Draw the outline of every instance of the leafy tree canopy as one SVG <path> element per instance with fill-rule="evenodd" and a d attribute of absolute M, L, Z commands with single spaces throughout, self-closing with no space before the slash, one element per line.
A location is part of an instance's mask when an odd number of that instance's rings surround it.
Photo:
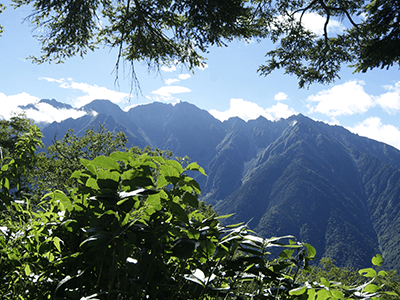
<path fill-rule="evenodd" d="M 38 38 L 42 45 L 42 56 L 32 58 L 39 63 L 50 61 L 61 62 L 70 57 L 77 55 L 84 56 L 88 50 L 94 50 L 100 46 L 105 46 L 118 49 L 116 68 L 118 73 L 119 63 L 124 60 L 132 64 L 133 77 L 136 81 L 133 65 L 135 61 L 145 61 L 150 69 L 157 69 L 162 65 L 181 63 L 187 65 L 189 69 L 202 65 L 205 59 L 203 55 L 213 45 L 222 46 L 233 39 L 256 39 L 269 38 L 278 45 L 276 49 L 266 53 L 267 61 L 258 68 L 261 75 L 268 75 L 274 70 L 282 68 L 288 74 L 297 75 L 300 87 L 305 87 L 313 83 L 328 83 L 339 77 L 339 72 L 342 64 L 351 65 L 356 72 L 363 72 L 375 68 L 388 68 L 399 63 L 399 22 L 400 0 L 382 0 L 366 1 L 362 0 L 338 1 L 315 0 L 311 1 L 299 0 L 215 0 L 155 1 L 145 0 L 101 1 L 85 0 L 63 1 L 50 0 L 13 0 L 15 7 L 31 5 L 34 11 L 28 18 L 38 29 Z M 316 14 L 325 18 L 325 22 L 322 35 L 318 35 L 305 27 L 304 20 L 307 14 Z M 333 20 L 340 21 L 347 27 L 341 32 L 335 33 L 329 32 L 328 26 Z"/>

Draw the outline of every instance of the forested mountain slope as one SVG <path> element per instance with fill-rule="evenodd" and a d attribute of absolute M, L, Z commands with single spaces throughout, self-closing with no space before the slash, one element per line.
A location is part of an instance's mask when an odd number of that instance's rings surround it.
<path fill-rule="evenodd" d="M 85 116 L 47 125 L 43 128 L 45 143 L 49 144 L 56 134 L 60 137 L 71 127 L 80 135 L 88 128 L 103 122 L 108 130 L 124 131 L 127 135 L 131 146 L 149 146 L 171 150 L 175 156 L 186 156 L 202 165 L 209 176 L 197 178 L 202 188 L 202 197 L 207 203 L 211 203 L 219 214 L 235 213 L 228 222 L 249 222 L 250 227 L 263 236 L 273 236 L 291 234 L 317 248 L 317 257 L 330 256 L 340 265 L 360 267 L 369 266 L 371 257 L 377 253 L 382 253 L 387 266 L 400 270 L 400 263 L 397 259 L 400 255 L 400 151 L 388 145 L 356 135 L 341 127 L 314 121 L 302 115 L 293 116 L 285 120 L 272 122 L 262 117 L 247 122 L 235 117 L 221 123 L 204 110 L 185 102 L 174 105 L 155 103 L 135 107 L 126 112 L 107 100 L 96 100 L 82 108 L 89 113 Z"/>

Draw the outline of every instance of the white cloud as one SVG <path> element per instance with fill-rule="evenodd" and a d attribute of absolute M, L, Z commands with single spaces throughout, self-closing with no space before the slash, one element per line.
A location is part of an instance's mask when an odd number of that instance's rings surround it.
<path fill-rule="evenodd" d="M 323 35 L 324 33 L 324 25 L 326 21 L 326 18 L 320 15 L 313 13 L 305 13 L 302 19 L 302 23 L 304 27 L 318 35 Z M 328 33 L 337 33 L 342 31 L 346 28 L 339 22 L 331 19 L 329 22 L 327 30 L 328 30 Z M 301 13 L 298 13 L 295 15 L 298 20 L 300 19 Z"/>
<path fill-rule="evenodd" d="M 74 109 L 59 109 L 55 108 L 47 103 L 39 103 L 40 99 L 37 97 L 30 95 L 26 93 L 21 93 L 16 95 L 12 95 L 8 96 L 0 92 L 0 102 L 2 106 L 1 114 L 1 118 L 8 119 L 15 113 L 19 113 L 23 111 L 20 106 L 24 107 L 29 105 L 29 108 L 25 109 L 24 110 L 28 118 L 32 119 L 37 122 L 51 122 L 55 121 L 59 122 L 68 118 L 78 118 L 86 114 L 85 112 Z"/>
<path fill-rule="evenodd" d="M 26 110 L 27 117 L 32 119 L 38 122 L 43 122 L 50 123 L 55 121 L 60 122 L 66 119 L 71 118 L 75 119 L 86 115 L 86 112 L 75 109 L 58 109 L 47 103 L 38 103 L 34 106 L 38 109 L 30 109 Z"/>
<path fill-rule="evenodd" d="M 182 86 L 164 86 L 150 93 L 156 95 L 155 100 L 160 101 L 173 101 L 177 100 L 176 98 L 171 95 L 173 94 L 186 93 L 192 91 L 190 89 Z"/>
<path fill-rule="evenodd" d="M 34 104 L 38 103 L 40 99 L 37 97 L 28 94 L 24 92 L 22 93 L 8 96 L 2 93 L 0 93 L 0 101 L 1 105 L 0 116 L 5 119 L 8 119 L 15 113 L 21 112 L 21 109 L 18 108 L 18 106 L 25 106 L 29 104 Z"/>
<path fill-rule="evenodd" d="M 269 108 L 265 109 L 261 107 L 257 104 L 252 102 L 241 99 L 230 99 L 230 107 L 225 111 L 221 112 L 214 109 L 210 109 L 209 113 L 219 120 L 224 121 L 232 117 L 238 117 L 246 121 L 256 119 L 260 116 L 262 116 L 270 120 L 289 117 L 290 115 L 295 114 L 295 111 L 284 104 L 279 103 Z"/>
<path fill-rule="evenodd" d="M 178 82 L 181 80 L 174 78 L 176 79 L 169 78 L 171 79 L 166 79 L 165 82 L 165 84 L 170 85 L 174 83 Z"/>
<path fill-rule="evenodd" d="M 287 105 L 279 102 L 275 105 L 269 108 L 265 109 L 266 112 L 268 117 L 267 118 L 267 119 L 274 120 L 282 118 L 286 119 L 292 115 L 296 114 L 296 111 L 292 108 L 291 108 Z"/>
<path fill-rule="evenodd" d="M 335 86 L 328 90 L 324 90 L 314 95 L 308 97 L 308 99 L 311 103 L 309 106 L 309 113 L 313 113 L 318 112 L 333 117 L 344 115 L 351 115 L 359 113 L 363 113 L 375 105 L 372 97 L 365 92 L 362 86 L 364 82 L 358 81 L 350 81 L 343 84 Z M 314 107 L 313 103 L 318 103 Z"/>
<path fill-rule="evenodd" d="M 166 66 L 162 66 L 161 69 L 162 71 L 167 72 L 172 72 L 176 71 L 176 66 L 172 65 L 174 66 L 168 66 L 170 67 Z"/>
<path fill-rule="evenodd" d="M 181 80 L 185 80 L 190 78 L 192 76 L 189 74 L 181 74 L 177 77 Z"/>
<path fill-rule="evenodd" d="M 127 93 L 119 92 L 104 87 L 100 87 L 96 85 L 92 85 L 85 83 L 81 83 L 75 82 L 72 78 L 64 79 L 57 79 L 51 78 L 43 77 L 39 79 L 46 80 L 46 81 L 59 83 L 59 87 L 67 89 L 77 90 L 82 92 L 86 95 L 80 96 L 73 100 L 74 106 L 78 108 L 83 106 L 89 103 L 94 100 L 99 99 L 103 99 L 110 100 L 111 102 L 120 104 L 128 102 L 131 95 Z"/>
<path fill-rule="evenodd" d="M 182 74 L 178 75 L 178 78 L 170 78 L 165 80 L 165 84 L 170 85 L 174 83 L 180 82 L 181 80 L 185 80 L 190 78 L 192 76 L 189 74 Z"/>
<path fill-rule="evenodd" d="M 61 78 L 62 79 L 57 79 L 46 77 L 40 77 L 39 80 L 45 80 L 49 82 L 54 82 L 62 84 L 65 80 Z"/>
<path fill-rule="evenodd" d="M 398 82 L 393 86 L 385 86 L 385 88 L 390 92 L 388 92 L 377 97 L 376 98 L 376 103 L 380 106 L 387 112 L 390 114 L 394 114 L 399 111 L 400 111 L 400 82 Z"/>
<path fill-rule="evenodd" d="M 287 94 L 283 92 L 281 92 L 277 93 L 274 97 L 274 100 L 279 101 L 286 100 L 288 99 L 288 95 Z"/>
<path fill-rule="evenodd" d="M 389 124 L 389 125 L 382 124 L 381 119 L 377 117 L 370 117 L 362 122 L 357 124 L 353 127 L 348 127 L 347 129 L 362 136 L 363 136 L 379 141 L 386 143 L 395 147 L 400 150 L 400 130 L 394 126 Z"/>

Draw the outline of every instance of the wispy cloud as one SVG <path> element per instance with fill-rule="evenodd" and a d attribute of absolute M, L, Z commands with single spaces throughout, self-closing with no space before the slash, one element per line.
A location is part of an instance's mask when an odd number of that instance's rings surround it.
<path fill-rule="evenodd" d="M 379 117 L 371 117 L 357 124 L 353 127 L 347 127 L 347 129 L 354 133 L 379 141 L 386 143 L 395 147 L 400 150 L 400 130 L 394 126 L 389 124 L 383 124 Z"/>
<path fill-rule="evenodd" d="M 166 66 L 162 66 L 161 69 L 162 71 L 167 72 L 172 72 L 176 71 L 176 66 L 172 65 L 174 66 L 168 66 L 170 67 Z"/>
<path fill-rule="evenodd" d="M 155 96 L 155 100 L 160 101 L 175 101 L 178 99 L 171 95 L 176 94 L 192 92 L 189 88 L 181 86 L 164 86 L 152 92 L 151 93 Z"/>
<path fill-rule="evenodd" d="M 50 82 L 58 83 L 60 87 L 66 89 L 70 89 L 82 92 L 85 95 L 79 96 L 72 100 L 75 107 L 79 108 L 89 103 L 94 100 L 99 99 L 104 99 L 109 100 L 114 103 L 121 104 L 128 103 L 131 96 L 130 94 L 111 90 L 105 87 L 100 87 L 96 85 L 91 85 L 86 83 L 82 83 L 76 82 L 71 78 L 65 79 L 63 78 L 57 79 L 45 77 L 41 77 L 40 79 Z"/>
<path fill-rule="evenodd" d="M 174 83 L 176 83 L 180 81 L 179 79 L 175 78 L 170 78 L 165 80 L 165 84 L 170 85 Z"/>
<path fill-rule="evenodd" d="M 225 111 L 218 111 L 214 109 L 210 109 L 209 113 L 219 120 L 224 121 L 232 117 L 238 117 L 246 121 L 256 119 L 260 116 L 262 116 L 270 120 L 275 120 L 281 118 L 286 118 L 296 113 L 293 109 L 286 105 L 281 103 L 279 103 L 271 107 L 265 109 L 255 103 L 241 99 L 236 99 L 232 98 L 234 99 L 230 99 L 230 107 Z"/>
<path fill-rule="evenodd" d="M 192 76 L 189 74 L 181 74 L 176 78 L 169 78 L 164 81 L 166 83 L 164 84 L 170 85 L 174 83 L 180 82 L 182 80 L 186 80 L 190 78 Z"/>
<path fill-rule="evenodd" d="M 192 76 L 189 74 L 182 74 L 178 75 L 178 78 L 181 80 L 185 80 L 190 78 Z"/>
<path fill-rule="evenodd" d="M 350 81 L 343 84 L 335 86 L 330 89 L 321 91 L 315 95 L 310 96 L 306 99 L 310 102 L 309 106 L 309 113 L 321 113 L 330 117 L 334 117 L 364 113 L 374 106 L 375 104 L 372 97 L 365 92 L 363 86 L 363 82 L 359 81 Z"/>

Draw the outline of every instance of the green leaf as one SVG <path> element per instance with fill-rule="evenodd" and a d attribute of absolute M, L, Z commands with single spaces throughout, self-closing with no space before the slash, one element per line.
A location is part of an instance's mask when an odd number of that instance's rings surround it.
<path fill-rule="evenodd" d="M 78 170 L 74 171 L 71 175 L 70 178 L 77 178 L 77 179 L 81 178 L 81 176 L 83 172 L 82 170 Z"/>
<path fill-rule="evenodd" d="M 394 296 L 398 296 L 398 294 L 396 292 L 392 291 L 384 291 L 386 292 L 381 292 L 384 294 Z"/>
<path fill-rule="evenodd" d="M 310 258 L 314 258 L 316 254 L 316 249 L 312 246 L 306 243 L 303 245 L 306 247 L 308 255 Z"/>
<path fill-rule="evenodd" d="M 98 181 L 93 178 L 89 178 L 86 183 L 86 186 L 95 190 L 99 190 L 100 189 L 97 183 L 97 182 Z"/>
<path fill-rule="evenodd" d="M 161 202 L 162 190 L 160 193 L 149 195 L 146 200 L 146 204 L 149 206 L 146 208 L 146 212 L 150 215 L 151 215 L 156 211 L 160 210 L 162 207 Z"/>
<path fill-rule="evenodd" d="M 379 254 L 376 255 L 376 256 L 372 258 L 372 264 L 376 266 L 381 266 L 383 262 L 383 259 L 381 255 Z"/>
<path fill-rule="evenodd" d="M 168 160 L 164 162 L 165 167 L 166 166 L 170 166 L 174 168 L 173 175 L 172 173 L 168 175 L 171 176 L 175 176 L 174 174 L 178 174 L 178 177 L 183 171 L 182 165 L 177 161 L 175 160 Z"/>
<path fill-rule="evenodd" d="M 330 282 L 323 277 L 321 277 L 320 280 L 323 285 L 328 288 L 330 287 Z"/>
<path fill-rule="evenodd" d="M 157 180 L 157 188 L 163 188 L 169 184 L 169 182 L 162 173 Z"/>
<path fill-rule="evenodd" d="M 31 270 L 29 264 L 26 264 L 24 268 L 25 275 L 28 276 L 31 274 Z"/>
<path fill-rule="evenodd" d="M 198 208 L 199 206 L 199 202 L 197 198 L 193 195 L 190 193 L 186 192 L 183 196 L 182 199 L 183 203 L 184 203 L 191 206 L 191 207 Z"/>
<path fill-rule="evenodd" d="M 187 224 L 189 223 L 188 215 L 187 214 L 183 208 L 178 204 L 174 202 L 170 201 L 166 204 L 170 207 L 172 214 L 178 218 L 178 219 Z"/>
<path fill-rule="evenodd" d="M 307 292 L 308 297 L 307 300 L 314 300 L 316 296 L 317 293 L 315 289 L 308 289 Z"/>
<path fill-rule="evenodd" d="M 61 240 L 57 237 L 55 237 L 52 239 L 53 243 L 59 252 L 61 252 L 60 241 Z"/>
<path fill-rule="evenodd" d="M 332 296 L 331 295 L 329 291 L 325 289 L 322 289 L 317 292 L 317 300 L 323 300 L 328 299 Z"/>
<path fill-rule="evenodd" d="M 377 285 L 370 283 L 372 284 L 368 284 L 363 290 L 365 292 L 371 293 L 375 293 L 379 288 Z"/>
<path fill-rule="evenodd" d="M 193 162 L 189 164 L 185 169 L 185 171 L 188 170 L 199 171 L 201 174 L 206 176 L 206 174 L 203 168 L 199 166 L 197 162 Z"/>
<path fill-rule="evenodd" d="M 388 275 L 389 274 L 385 271 L 382 270 L 378 272 L 378 275 L 382 277 L 387 277 Z"/>
<path fill-rule="evenodd" d="M 110 157 L 114 159 L 116 161 L 129 161 L 133 159 L 134 157 L 132 153 L 127 152 L 123 152 L 117 151 L 119 152 L 114 152 L 110 154 Z"/>
<path fill-rule="evenodd" d="M 179 258 L 187 258 L 191 257 L 195 249 L 199 246 L 199 242 L 195 240 L 187 238 L 188 237 L 180 237 L 174 241 L 174 245 L 171 249 L 173 255 Z"/>
<path fill-rule="evenodd" d="M 343 299 L 344 297 L 343 293 L 339 290 L 335 290 L 331 289 L 330 291 L 332 295 L 335 299 Z"/>
<path fill-rule="evenodd" d="M 359 274 L 365 277 L 375 277 L 376 275 L 376 271 L 374 269 L 370 268 L 359 269 Z"/>
<path fill-rule="evenodd" d="M 10 188 L 10 186 L 9 179 L 7 178 L 3 178 L 1 182 L 2 187 L 6 189 L 7 190 L 11 189 Z"/>
<path fill-rule="evenodd" d="M 60 191 L 56 191 L 54 192 L 53 193 L 53 199 L 57 200 L 61 201 L 60 202 L 67 211 L 72 211 L 73 207 L 73 206 L 70 199 L 62 192 Z"/>
<path fill-rule="evenodd" d="M 304 294 L 305 293 L 307 288 L 306 286 L 301 286 L 303 287 L 299 287 L 291 290 L 289 292 L 290 295 L 295 295 L 295 296 Z"/>
<path fill-rule="evenodd" d="M 118 163 L 113 158 L 104 156 L 99 156 L 92 160 L 91 163 L 93 165 L 104 169 L 111 170 L 120 170 L 120 167 Z"/>
<path fill-rule="evenodd" d="M 288 258 L 292 257 L 293 253 L 294 253 L 295 249 L 286 249 L 282 251 L 279 255 L 279 257 L 286 259 L 290 259 Z"/>

